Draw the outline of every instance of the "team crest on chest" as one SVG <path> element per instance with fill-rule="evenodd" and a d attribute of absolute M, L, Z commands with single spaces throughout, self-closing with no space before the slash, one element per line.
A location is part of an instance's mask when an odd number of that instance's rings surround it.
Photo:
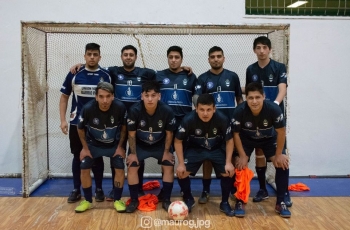
<path fill-rule="evenodd" d="M 252 81 L 258 81 L 258 77 L 255 73 L 252 77 Z"/>
<path fill-rule="evenodd" d="M 111 124 L 114 124 L 114 117 L 112 115 L 110 118 Z"/>
<path fill-rule="evenodd" d="M 139 81 L 141 81 L 141 77 L 137 77 L 137 81 L 141 82 Z"/>
<path fill-rule="evenodd" d="M 171 81 L 167 78 L 166 78 L 164 79 L 163 80 L 163 84 L 169 84 L 170 82 Z"/>
<path fill-rule="evenodd" d="M 229 87 L 230 86 L 230 82 L 229 79 L 226 79 L 225 82 L 226 87 Z"/>
<path fill-rule="evenodd" d="M 274 77 L 271 73 L 269 76 L 269 81 L 272 82 Z"/>
<path fill-rule="evenodd" d="M 195 132 L 196 135 L 201 135 L 202 134 L 202 130 L 200 129 L 196 129 Z"/>
<path fill-rule="evenodd" d="M 98 125 L 99 123 L 99 119 L 98 118 L 94 118 L 93 120 L 93 124 Z"/>
<path fill-rule="evenodd" d="M 183 85 L 187 85 L 188 81 L 189 80 L 185 79 L 183 81 Z"/>
<path fill-rule="evenodd" d="M 251 128 L 252 127 L 252 123 L 250 122 L 246 122 L 245 125 L 247 128 Z"/>
<path fill-rule="evenodd" d="M 207 82 L 207 88 L 209 89 L 213 88 L 214 85 L 213 82 Z"/>
<path fill-rule="evenodd" d="M 119 74 L 118 76 L 118 80 L 123 80 L 124 78 L 123 74 Z"/>
<path fill-rule="evenodd" d="M 162 120 L 159 120 L 158 123 L 158 127 L 161 128 L 163 127 L 163 123 Z"/>
<path fill-rule="evenodd" d="M 263 121 L 263 124 L 265 127 L 268 126 L 268 122 L 265 118 Z"/>
<path fill-rule="evenodd" d="M 217 133 L 217 129 L 215 128 L 213 128 L 213 134 L 216 135 Z"/>
<path fill-rule="evenodd" d="M 140 126 L 143 127 L 146 125 L 146 122 L 143 120 L 140 121 Z"/>

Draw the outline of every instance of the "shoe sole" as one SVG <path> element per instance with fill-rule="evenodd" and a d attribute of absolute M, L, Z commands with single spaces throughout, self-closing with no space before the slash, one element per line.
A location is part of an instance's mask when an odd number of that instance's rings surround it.
<path fill-rule="evenodd" d="M 125 213 L 127 211 L 125 210 L 115 210 L 119 213 Z"/>
<path fill-rule="evenodd" d="M 261 198 L 263 199 L 258 201 L 253 199 L 253 202 L 260 202 L 265 200 L 269 198 L 269 196 L 263 198 Z"/>
<path fill-rule="evenodd" d="M 235 216 L 240 218 L 245 217 L 245 214 L 236 214 L 235 212 Z"/>
<path fill-rule="evenodd" d="M 87 209 L 83 211 L 81 211 L 75 210 L 76 213 L 81 213 L 85 212 L 90 209 L 92 209 L 92 207 Z"/>

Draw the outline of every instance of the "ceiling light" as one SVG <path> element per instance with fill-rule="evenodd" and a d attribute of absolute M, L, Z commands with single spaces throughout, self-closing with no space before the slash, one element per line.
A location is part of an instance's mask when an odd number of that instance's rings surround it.
<path fill-rule="evenodd" d="M 308 1 L 298 1 L 286 7 L 289 8 L 296 8 L 304 4 L 308 3 Z"/>

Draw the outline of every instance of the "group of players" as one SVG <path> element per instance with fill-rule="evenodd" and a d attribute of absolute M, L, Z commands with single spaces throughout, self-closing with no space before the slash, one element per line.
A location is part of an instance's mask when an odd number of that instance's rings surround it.
<path fill-rule="evenodd" d="M 247 68 L 246 87 L 241 89 L 239 78 L 235 72 L 222 68 L 225 58 L 223 50 L 216 46 L 210 48 L 208 61 L 212 68 L 197 78 L 189 67 L 182 67 L 183 54 L 180 46 L 171 46 L 167 51 L 167 55 L 169 68 L 158 72 L 150 69 L 135 67 L 137 56 L 137 49 L 131 45 L 124 46 L 121 51 L 122 67 L 101 68 L 98 64 L 101 58 L 99 45 L 94 43 L 87 44 L 85 50 L 85 65 L 77 65 L 72 67 L 61 88 L 60 108 L 61 128 L 64 134 L 69 134 L 70 146 L 73 157 L 72 166 L 74 189 L 68 198 L 69 204 L 81 200 L 81 185 L 86 199 L 74 210 L 79 213 L 92 208 L 92 180 L 89 171 L 93 171 L 96 185 L 95 202 L 104 201 L 105 197 L 102 187 L 104 165 L 102 156 L 110 157 L 113 181 L 113 188 L 106 199 L 112 201 L 117 212 L 133 213 L 139 205 L 138 196 L 144 195 L 142 188 L 144 169 L 144 160 L 150 157 L 156 158 L 161 166 L 163 178 L 162 188 L 158 198 L 164 209 L 168 210 L 174 179 L 175 151 L 178 161 L 176 172 L 183 198 L 190 212 L 195 203 L 191 190 L 189 175 L 195 175 L 203 164 L 203 189 L 197 203 L 206 204 L 209 198 L 212 168 L 221 181 L 222 199 L 219 209 L 228 216 L 244 217 L 244 201 L 237 199 L 233 210 L 228 201 L 229 195 L 235 191 L 233 186 L 235 170 L 247 167 L 250 156 L 255 147 L 256 157 L 256 166 L 260 189 L 252 201 L 259 202 L 268 198 L 265 175 L 266 169 L 266 159 L 272 161 L 276 169 L 277 199 L 275 209 L 282 217 L 290 217 L 291 213 L 288 209 L 292 204 L 288 193 L 289 161 L 285 155 L 285 124 L 283 100 L 286 94 L 287 80 L 285 65 L 270 59 L 271 43 L 267 37 L 261 36 L 254 40 L 253 49 L 259 60 Z M 127 179 L 131 200 L 127 206 L 121 198 L 125 179 L 124 166 L 125 158 L 127 167 Z M 68 100 L 72 92 L 73 95 L 69 129 L 66 119 Z M 243 103 L 242 91 L 247 95 Z M 129 146 L 126 154 L 127 141 Z"/>

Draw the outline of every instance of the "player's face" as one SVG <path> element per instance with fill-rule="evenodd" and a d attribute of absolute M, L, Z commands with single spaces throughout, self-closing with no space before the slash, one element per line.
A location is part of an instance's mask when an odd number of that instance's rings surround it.
<path fill-rule="evenodd" d="M 101 58 L 100 53 L 98 50 L 87 50 L 85 53 L 84 58 L 86 62 L 87 67 L 90 68 L 97 68 L 98 66 L 98 64 Z"/>
<path fill-rule="evenodd" d="M 171 51 L 168 56 L 168 61 L 169 69 L 175 72 L 178 72 L 181 68 L 180 69 L 182 62 L 182 58 L 179 52 L 173 51 Z"/>
<path fill-rule="evenodd" d="M 250 91 L 246 97 L 246 99 L 247 103 L 253 114 L 254 115 L 258 115 L 260 112 L 262 108 L 264 99 L 265 99 L 265 96 L 258 91 Z"/>
<path fill-rule="evenodd" d="M 213 116 L 214 112 L 215 114 L 215 110 L 216 110 L 214 105 L 208 105 L 198 104 L 196 108 L 196 111 L 200 119 L 204 122 L 209 122 Z"/>
<path fill-rule="evenodd" d="M 100 89 L 99 88 L 98 93 L 95 97 L 96 97 L 96 101 L 98 102 L 100 110 L 105 111 L 107 111 L 110 107 L 114 99 L 114 95 L 111 93 L 102 89 Z"/>
<path fill-rule="evenodd" d="M 270 48 L 266 45 L 265 45 L 258 43 L 255 48 L 254 51 L 254 52 L 257 56 L 258 60 L 264 60 L 269 59 L 270 53 L 271 52 Z"/>
<path fill-rule="evenodd" d="M 225 58 L 222 52 L 220 51 L 214 51 L 216 52 L 212 52 L 209 56 L 208 60 L 211 67 L 213 69 L 217 70 L 222 68 L 223 66 L 223 64 L 225 60 Z"/>
<path fill-rule="evenodd" d="M 160 93 L 155 92 L 154 90 L 151 90 L 147 92 L 142 92 L 141 97 L 141 98 L 144 102 L 144 103 L 146 110 L 152 110 L 156 108 L 157 106 L 157 104 L 160 99 Z"/>
<path fill-rule="evenodd" d="M 121 57 L 123 64 L 124 68 L 127 69 L 132 69 L 134 68 L 137 57 L 135 53 L 132 49 L 126 49 L 128 50 L 124 50 L 121 56 Z"/>

